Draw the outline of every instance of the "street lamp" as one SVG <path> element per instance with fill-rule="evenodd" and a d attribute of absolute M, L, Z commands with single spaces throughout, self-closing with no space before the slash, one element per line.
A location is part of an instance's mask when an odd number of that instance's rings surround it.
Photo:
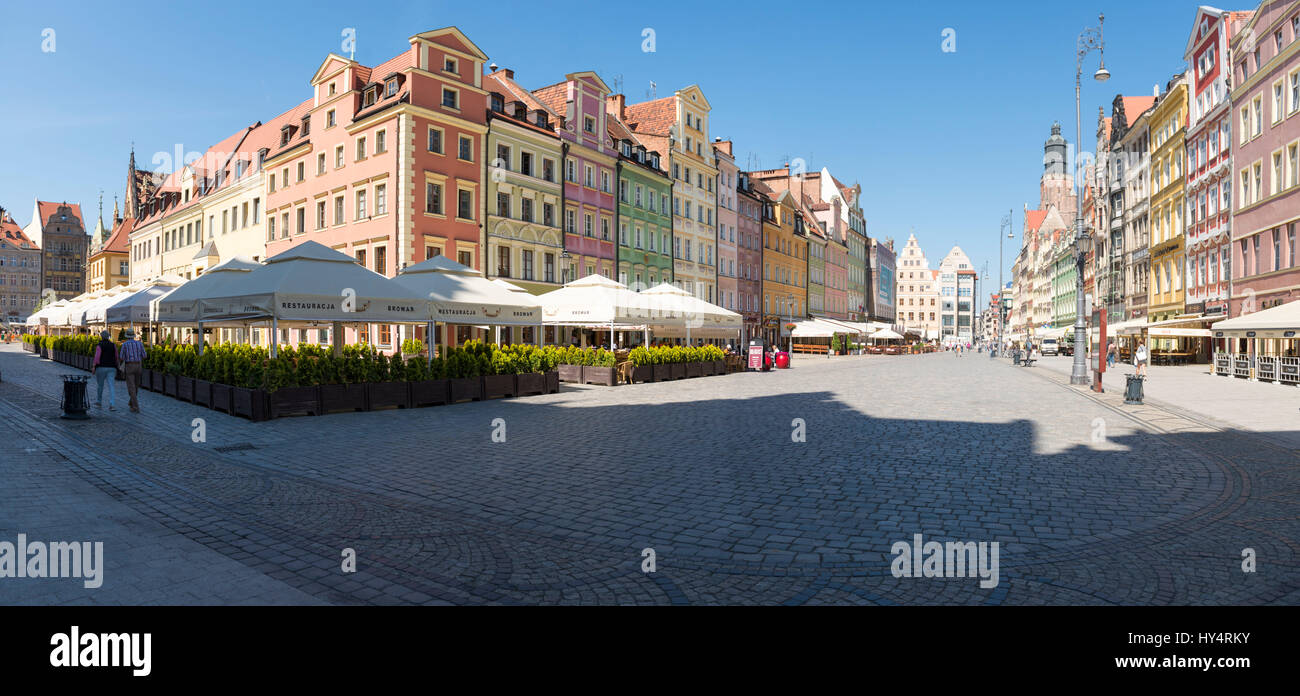
<path fill-rule="evenodd" d="M 792 305 L 793 301 L 793 293 L 787 295 L 787 301 L 786 306 L 788 319 L 787 324 L 793 323 L 793 309 Z M 793 331 L 791 328 L 788 340 L 788 352 L 792 353 L 792 345 Z"/>
<path fill-rule="evenodd" d="M 1005 291 L 1004 281 L 1003 238 L 1001 234 L 1002 228 L 1007 230 L 1006 239 L 1013 239 L 1013 211 L 1009 210 L 1008 214 L 1002 218 L 999 233 L 999 282 L 998 305 L 997 354 L 1001 355 L 1003 343 L 1004 323 L 1004 313 L 1003 309 L 1005 301 L 1004 295 Z"/>
<path fill-rule="evenodd" d="M 567 250 L 563 250 L 560 257 L 561 259 L 563 278 L 562 279 L 562 285 L 576 279 L 569 276 L 573 273 L 573 263 L 570 255 Z"/>
<path fill-rule="evenodd" d="M 1085 354 L 1079 347 L 1086 345 L 1086 328 L 1084 315 L 1086 310 L 1084 278 L 1084 265 L 1086 261 L 1084 247 L 1088 239 L 1088 234 L 1084 227 L 1080 176 L 1076 170 L 1073 183 L 1076 197 L 1075 244 L 1076 264 L 1076 317 L 1074 327 L 1074 338 L 1073 363 L 1070 381 L 1072 385 L 1086 385 L 1090 383 Z M 1081 136 L 1081 80 L 1083 59 L 1095 48 L 1100 53 L 1100 67 L 1094 74 L 1094 80 L 1104 82 L 1111 77 L 1104 64 L 1104 14 L 1100 14 L 1098 27 L 1085 29 L 1078 37 L 1076 48 L 1076 159 L 1077 163 Z"/>

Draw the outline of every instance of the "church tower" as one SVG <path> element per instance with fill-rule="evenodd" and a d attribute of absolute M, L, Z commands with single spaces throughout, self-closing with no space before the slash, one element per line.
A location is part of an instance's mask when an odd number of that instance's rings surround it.
<path fill-rule="evenodd" d="M 1044 210 L 1053 205 L 1064 215 L 1072 216 L 1076 206 L 1076 197 L 1073 191 L 1074 182 L 1069 170 L 1067 141 L 1061 136 L 1061 125 L 1057 122 L 1052 125 L 1051 135 L 1044 144 L 1044 171 L 1040 180 L 1040 210 Z"/>

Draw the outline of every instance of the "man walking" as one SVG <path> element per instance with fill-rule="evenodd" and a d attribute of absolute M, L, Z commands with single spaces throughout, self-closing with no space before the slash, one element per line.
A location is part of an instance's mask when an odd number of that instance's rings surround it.
<path fill-rule="evenodd" d="M 120 350 L 120 357 L 122 364 L 129 397 L 129 405 L 130 411 L 136 413 L 140 411 L 137 398 L 139 384 L 142 372 L 142 361 L 146 358 L 147 351 L 141 342 L 135 338 L 135 332 L 128 328 L 124 334 L 125 340 Z"/>
<path fill-rule="evenodd" d="M 97 397 L 96 406 L 102 410 L 105 382 L 108 381 L 109 405 L 109 411 L 115 410 L 115 387 L 114 382 L 118 363 L 117 358 L 117 348 L 110 339 L 111 333 L 106 330 L 101 333 L 101 341 L 96 347 L 92 362 L 92 369 L 97 385 Z"/>

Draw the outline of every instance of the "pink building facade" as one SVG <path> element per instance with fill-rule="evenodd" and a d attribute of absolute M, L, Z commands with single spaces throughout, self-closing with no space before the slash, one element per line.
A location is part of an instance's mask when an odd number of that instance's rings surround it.
<path fill-rule="evenodd" d="M 752 183 L 747 173 L 739 172 L 736 179 L 737 239 L 737 289 L 740 308 L 738 312 L 743 316 L 745 340 L 761 335 L 762 311 L 760 302 L 762 263 L 762 215 L 764 200 L 752 189 Z"/>
<path fill-rule="evenodd" d="M 713 145 L 715 162 L 718 169 L 717 224 L 717 304 L 735 312 L 740 312 L 738 256 L 739 231 L 738 194 L 736 189 L 738 169 L 735 165 L 731 142 L 716 139 Z"/>
<path fill-rule="evenodd" d="M 1231 314 L 1236 317 L 1300 298 L 1300 256 L 1296 247 L 1300 223 L 1300 43 L 1300 0 L 1263 2 L 1251 18 L 1232 39 L 1233 73 L 1232 109 L 1236 125 L 1232 140 L 1236 206 L 1232 221 L 1232 265 Z"/>
<path fill-rule="evenodd" d="M 1226 317 L 1228 309 L 1232 197 L 1232 115 L 1227 86 L 1230 69 L 1226 64 L 1231 34 L 1251 13 L 1226 12 L 1203 6 L 1198 9 L 1185 56 L 1191 68 L 1191 88 L 1185 164 L 1187 209 L 1184 216 L 1187 266 L 1185 276 L 1185 304 L 1187 312 Z"/>
<path fill-rule="evenodd" d="M 287 124 L 265 161 L 267 193 L 267 257 L 310 239 L 355 257 L 364 266 L 390 278 L 403 267 L 442 254 L 473 268 L 482 269 L 482 182 L 487 98 L 482 84 L 485 55 L 456 28 L 450 27 L 411 36 L 408 50 L 373 69 L 331 53 L 312 77 L 312 105 L 298 124 Z M 365 327 L 360 337 L 383 348 L 395 347 L 394 327 Z"/>
<path fill-rule="evenodd" d="M 592 71 L 567 74 L 565 81 L 533 91 L 533 95 L 557 116 L 556 123 L 563 153 L 564 201 L 563 224 L 565 253 L 569 259 L 560 266 L 568 274 L 565 282 L 595 274 L 615 279 L 617 252 L 615 234 L 617 203 L 615 196 L 617 151 L 608 130 L 605 102 L 610 91 L 607 85 Z"/>

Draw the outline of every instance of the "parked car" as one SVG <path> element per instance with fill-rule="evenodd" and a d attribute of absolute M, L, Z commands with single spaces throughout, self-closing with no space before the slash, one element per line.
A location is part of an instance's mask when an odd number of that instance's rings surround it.
<path fill-rule="evenodd" d="M 1041 341 L 1040 353 L 1045 356 L 1048 355 L 1060 355 L 1060 348 L 1058 339 L 1048 338 Z"/>

